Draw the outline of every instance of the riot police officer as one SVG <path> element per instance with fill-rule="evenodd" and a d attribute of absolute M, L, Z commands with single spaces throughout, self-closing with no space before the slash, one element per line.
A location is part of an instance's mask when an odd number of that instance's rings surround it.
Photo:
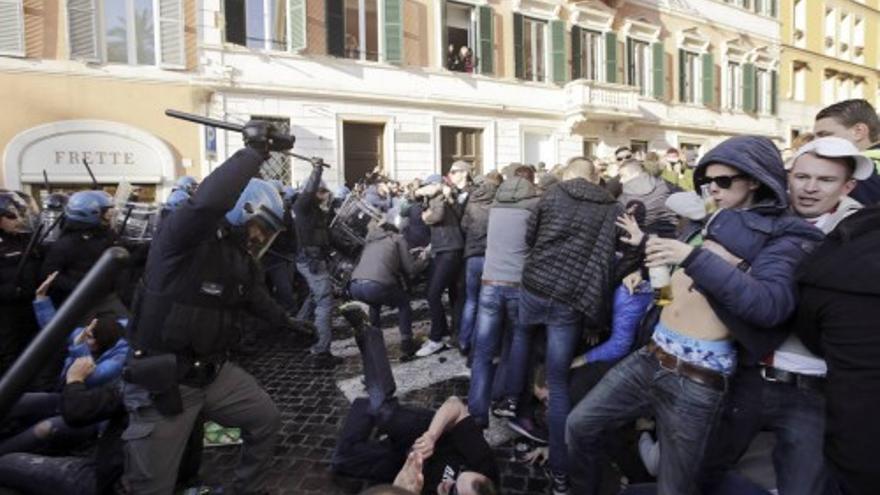
<path fill-rule="evenodd" d="M 53 284 L 51 296 L 57 308 L 62 304 L 96 262 L 104 251 L 116 243 L 116 238 L 110 227 L 110 220 L 112 216 L 113 200 L 107 192 L 97 190 L 75 192 L 65 206 L 65 217 L 62 223 L 62 233 L 48 250 L 42 269 L 41 278 L 45 278 L 53 272 L 59 273 Z"/>
<path fill-rule="evenodd" d="M 0 192 L 0 377 L 9 368 L 37 330 L 37 325 L 31 304 L 38 281 L 39 261 L 34 250 L 27 252 L 32 234 L 28 221 L 30 214 L 27 204 L 16 192 Z"/>
<path fill-rule="evenodd" d="M 244 127 L 245 149 L 240 150 L 207 177 L 192 198 L 182 203 L 167 219 L 152 244 L 127 337 L 134 350 L 127 364 L 126 404 L 130 414 L 130 424 L 123 437 L 126 441 L 127 469 L 123 479 L 130 492 L 140 494 L 171 494 L 186 440 L 199 415 L 230 427 L 241 427 L 244 443 L 240 463 L 235 472 L 235 493 L 250 493 L 260 489 L 262 476 L 272 455 L 280 422 L 279 413 L 271 399 L 250 374 L 227 360 L 228 352 L 240 336 L 239 323 L 247 311 L 278 325 L 300 328 L 268 294 L 257 261 L 282 228 L 283 205 L 280 195 L 269 183 L 254 178 L 271 150 L 286 150 L 293 146 L 292 138 L 280 135 L 267 122 L 251 121 Z"/>
<path fill-rule="evenodd" d="M 172 192 L 178 191 L 182 191 L 188 196 L 192 196 L 195 192 L 199 186 L 198 182 L 194 177 L 188 176 L 182 176 L 175 182 L 175 186 L 172 188 Z"/>

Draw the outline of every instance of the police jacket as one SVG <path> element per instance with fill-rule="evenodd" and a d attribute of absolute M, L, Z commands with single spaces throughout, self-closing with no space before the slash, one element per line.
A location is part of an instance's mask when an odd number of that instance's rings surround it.
<path fill-rule="evenodd" d="M 51 290 L 56 304 L 60 304 L 76 287 L 100 257 L 103 252 L 115 244 L 115 236 L 108 227 L 86 225 L 73 221 L 66 221 L 62 233 L 49 249 L 42 267 L 41 277 L 44 278 L 56 271 L 60 272 L 52 285 Z"/>
<path fill-rule="evenodd" d="M 17 281 L 18 268 L 26 251 L 31 236 L 27 234 L 11 234 L 0 230 L 0 335 L 8 337 L 8 332 L 14 332 L 20 336 L 30 336 L 37 332 L 37 322 L 29 305 L 38 283 L 39 259 L 32 253 L 25 261 Z M 4 341 L 0 346 L 18 347 L 11 342 Z M 5 370 L 0 369 L 0 375 Z"/>
<path fill-rule="evenodd" d="M 285 311 L 273 301 L 263 283 L 263 277 L 255 259 L 245 250 L 244 241 L 237 232 L 225 225 L 224 215 L 232 208 L 252 177 L 256 175 L 263 160 L 259 153 L 249 149 L 239 151 L 205 179 L 193 197 L 170 216 L 152 244 L 143 278 L 128 331 L 128 339 L 133 348 L 151 353 L 171 352 L 189 358 L 207 358 L 225 353 L 240 337 L 240 321 L 245 312 L 250 312 L 275 325 L 286 321 Z"/>
<path fill-rule="evenodd" d="M 315 167 L 303 190 L 298 194 L 292 208 L 295 215 L 295 223 L 298 252 L 317 252 L 328 255 L 330 246 L 328 225 L 329 221 L 328 213 L 321 208 L 317 197 L 317 193 L 321 184 L 322 167 Z"/>

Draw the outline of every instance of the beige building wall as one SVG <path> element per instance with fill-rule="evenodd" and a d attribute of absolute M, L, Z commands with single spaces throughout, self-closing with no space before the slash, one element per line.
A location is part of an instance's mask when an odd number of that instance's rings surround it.
<path fill-rule="evenodd" d="M 0 119 L 0 152 L 6 148 L 15 136 L 36 126 L 64 120 L 95 119 L 131 125 L 154 135 L 169 145 L 176 160 L 176 174 L 202 176 L 209 172 L 202 167 L 202 143 L 200 126 L 165 117 L 163 113 L 167 107 L 202 114 L 210 97 L 208 92 L 190 84 L 188 78 L 196 68 L 198 53 L 196 19 L 197 0 L 184 0 L 186 71 L 166 71 L 154 66 L 96 65 L 67 60 L 69 55 L 67 27 L 66 2 L 59 0 L 24 0 L 26 57 L 0 57 L 0 90 L 4 96 L 4 119 Z M 0 174 L 0 188 L 4 185 L 4 178 Z M 183 163 L 192 164 L 187 170 L 182 167 Z M 0 169 L 5 169 L 5 164 L 0 163 Z"/>

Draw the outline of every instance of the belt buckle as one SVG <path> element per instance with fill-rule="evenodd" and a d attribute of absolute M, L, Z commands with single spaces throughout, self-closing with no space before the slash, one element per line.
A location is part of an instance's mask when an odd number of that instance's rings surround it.
<path fill-rule="evenodd" d="M 767 370 L 770 368 L 766 366 L 761 366 L 760 372 L 760 376 L 761 376 L 763 380 L 768 381 L 766 382 L 777 383 L 781 381 L 775 377 L 771 377 L 767 375 Z"/>

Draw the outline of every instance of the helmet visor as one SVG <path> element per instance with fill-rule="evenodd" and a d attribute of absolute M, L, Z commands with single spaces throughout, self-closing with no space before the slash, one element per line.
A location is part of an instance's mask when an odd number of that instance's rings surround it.
<path fill-rule="evenodd" d="M 261 216 L 258 215 L 251 218 L 245 223 L 246 247 L 249 253 L 256 259 L 260 259 L 268 250 L 282 229 L 278 227 L 275 223 L 269 221 Z"/>

